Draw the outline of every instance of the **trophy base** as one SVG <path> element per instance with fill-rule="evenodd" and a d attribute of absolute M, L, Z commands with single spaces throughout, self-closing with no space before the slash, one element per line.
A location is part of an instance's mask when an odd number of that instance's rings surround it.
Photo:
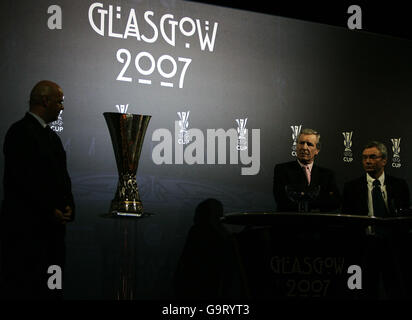
<path fill-rule="evenodd" d="M 112 216 L 119 217 L 134 217 L 138 218 L 143 217 L 147 215 L 143 210 L 143 207 L 141 201 L 117 201 L 113 200 L 111 205 L 110 212 Z"/>
<path fill-rule="evenodd" d="M 146 212 L 140 214 L 136 213 L 114 211 L 113 211 L 107 215 L 104 215 L 104 217 L 109 218 L 119 219 L 123 219 L 127 220 L 128 218 L 133 219 L 142 219 L 154 215 L 154 213 L 150 213 Z"/>

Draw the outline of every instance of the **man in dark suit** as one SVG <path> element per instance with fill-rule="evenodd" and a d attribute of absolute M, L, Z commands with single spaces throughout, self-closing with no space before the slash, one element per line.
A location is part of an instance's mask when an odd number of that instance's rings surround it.
<path fill-rule="evenodd" d="M 362 163 L 366 174 L 354 180 L 345 183 L 344 187 L 342 212 L 348 214 L 376 216 L 393 216 L 401 214 L 404 211 L 409 209 L 410 203 L 409 189 L 405 180 L 385 174 L 384 169 L 387 162 L 387 148 L 382 142 L 372 141 L 365 146 L 362 153 Z M 382 200 L 374 200 L 374 190 L 377 189 L 382 196 L 384 205 L 378 205 Z M 374 204 L 380 208 L 374 208 Z"/>
<path fill-rule="evenodd" d="M 397 178 L 385 173 L 385 167 L 388 155 L 386 146 L 382 143 L 377 141 L 372 141 L 363 148 L 362 155 L 362 163 L 366 174 L 344 184 L 342 213 L 382 218 L 399 216 L 408 213 L 410 204 L 409 188 L 407 182 L 403 179 Z M 408 230 L 403 230 L 402 225 L 381 224 L 383 225 L 370 226 L 366 227 L 366 237 L 363 243 L 364 253 L 363 269 L 364 279 L 364 288 L 369 297 L 377 298 L 381 297 L 396 298 L 405 297 L 407 287 L 404 282 L 408 279 L 411 262 L 410 257 L 410 241 L 407 240 Z"/>
<path fill-rule="evenodd" d="M 41 81 L 35 85 L 30 94 L 30 106 L 29 111 L 25 116 L 10 127 L 6 135 L 3 148 L 5 160 L 4 177 L 4 196 L 1 213 L 1 234 L 2 290 L 3 298 L 10 299 L 52 299 L 61 297 L 61 290 L 57 289 L 53 290 L 49 289 L 48 281 L 52 275 L 58 276 L 57 269 L 50 273 L 49 267 L 55 265 L 63 269 L 65 261 L 65 224 L 74 219 L 74 202 L 71 190 L 71 181 L 67 171 L 65 151 L 59 137 L 47 124 L 56 120 L 63 107 L 64 98 L 62 89 L 55 83 L 50 81 Z M 58 284 L 59 279 L 55 278 L 54 285 Z"/>
<path fill-rule="evenodd" d="M 286 211 L 298 211 L 298 203 L 292 200 L 288 194 L 292 189 L 297 190 L 301 193 L 312 193 L 306 210 L 311 211 L 319 211 L 323 212 L 334 211 L 340 207 L 340 195 L 336 183 L 334 174 L 331 170 L 318 166 L 314 163 L 315 157 L 320 153 L 320 134 L 312 129 L 303 129 L 300 133 L 297 139 L 297 146 L 296 150 L 297 156 L 297 160 L 275 165 L 274 171 L 274 179 L 273 190 L 275 199 L 277 206 L 277 211 L 285 212 Z"/>

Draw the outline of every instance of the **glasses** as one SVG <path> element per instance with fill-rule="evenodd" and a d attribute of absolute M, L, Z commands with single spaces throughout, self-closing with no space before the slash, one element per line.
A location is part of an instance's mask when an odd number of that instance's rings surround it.
<path fill-rule="evenodd" d="M 373 154 L 371 155 L 362 155 L 362 159 L 365 160 L 369 159 L 374 160 L 379 159 L 377 158 L 382 158 L 382 156 L 378 156 L 378 155 Z"/>

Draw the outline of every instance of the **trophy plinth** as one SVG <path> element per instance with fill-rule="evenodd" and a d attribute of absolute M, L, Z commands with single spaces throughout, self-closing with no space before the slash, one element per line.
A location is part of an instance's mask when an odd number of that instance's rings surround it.
<path fill-rule="evenodd" d="M 151 116 L 147 115 L 128 114 L 105 112 L 104 115 L 110 134 L 115 155 L 119 178 L 115 196 L 111 203 L 110 210 L 110 214 L 114 216 L 142 217 L 145 216 L 143 205 L 140 199 L 137 183 L 136 176 L 141 151 L 145 135 Z"/>

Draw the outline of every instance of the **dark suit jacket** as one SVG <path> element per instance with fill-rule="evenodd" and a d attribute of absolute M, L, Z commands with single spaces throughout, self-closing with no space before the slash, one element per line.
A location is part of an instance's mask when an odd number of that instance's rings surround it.
<path fill-rule="evenodd" d="M 12 125 L 5 136 L 3 152 L 5 161 L 4 174 L 4 196 L 1 213 L 1 235 L 3 272 L 7 274 L 6 278 L 18 276 L 10 281 L 20 281 L 17 285 L 20 289 L 15 289 L 12 282 L 8 290 L 19 290 L 14 295 L 31 298 L 41 294 L 35 288 L 46 286 L 45 278 L 47 267 L 53 264 L 63 267 L 65 255 L 64 237 L 65 233 L 65 225 L 55 223 L 52 215 L 55 208 L 63 210 L 69 204 L 75 211 L 70 179 L 67 171 L 65 151 L 59 137 L 53 132 L 42 127 L 36 118 L 27 113 L 23 118 Z"/>
<path fill-rule="evenodd" d="M 45 226 L 50 224 L 50 216 L 55 208 L 62 209 L 67 205 L 74 207 L 73 196 L 71 190 L 71 181 L 67 171 L 66 160 L 66 154 L 60 139 L 54 132 L 51 136 L 34 117 L 27 113 L 24 118 L 12 125 L 6 135 L 3 148 L 5 160 L 4 177 L 4 198 L 2 215 L 8 220 L 15 220 L 24 223 Z"/>
<path fill-rule="evenodd" d="M 286 194 L 285 186 L 290 185 L 299 185 L 303 187 L 308 185 L 305 174 L 297 161 L 288 162 L 276 165 L 274 169 L 274 180 L 273 189 L 275 200 L 277 204 L 277 211 L 297 211 L 297 204 L 291 201 Z M 334 173 L 330 170 L 316 165 L 314 163 L 311 173 L 311 186 L 320 185 L 320 193 L 309 205 L 309 210 L 314 211 L 320 211 L 325 212 L 337 210 L 340 206 L 340 194 L 336 184 Z"/>
<path fill-rule="evenodd" d="M 368 191 L 366 175 L 365 175 L 354 180 L 348 182 L 344 184 L 343 199 L 342 213 L 347 214 L 368 215 Z M 389 212 L 389 215 L 393 215 L 400 209 L 408 209 L 410 205 L 409 189 L 406 180 L 398 178 L 385 174 L 385 183 L 387 192 Z"/>

